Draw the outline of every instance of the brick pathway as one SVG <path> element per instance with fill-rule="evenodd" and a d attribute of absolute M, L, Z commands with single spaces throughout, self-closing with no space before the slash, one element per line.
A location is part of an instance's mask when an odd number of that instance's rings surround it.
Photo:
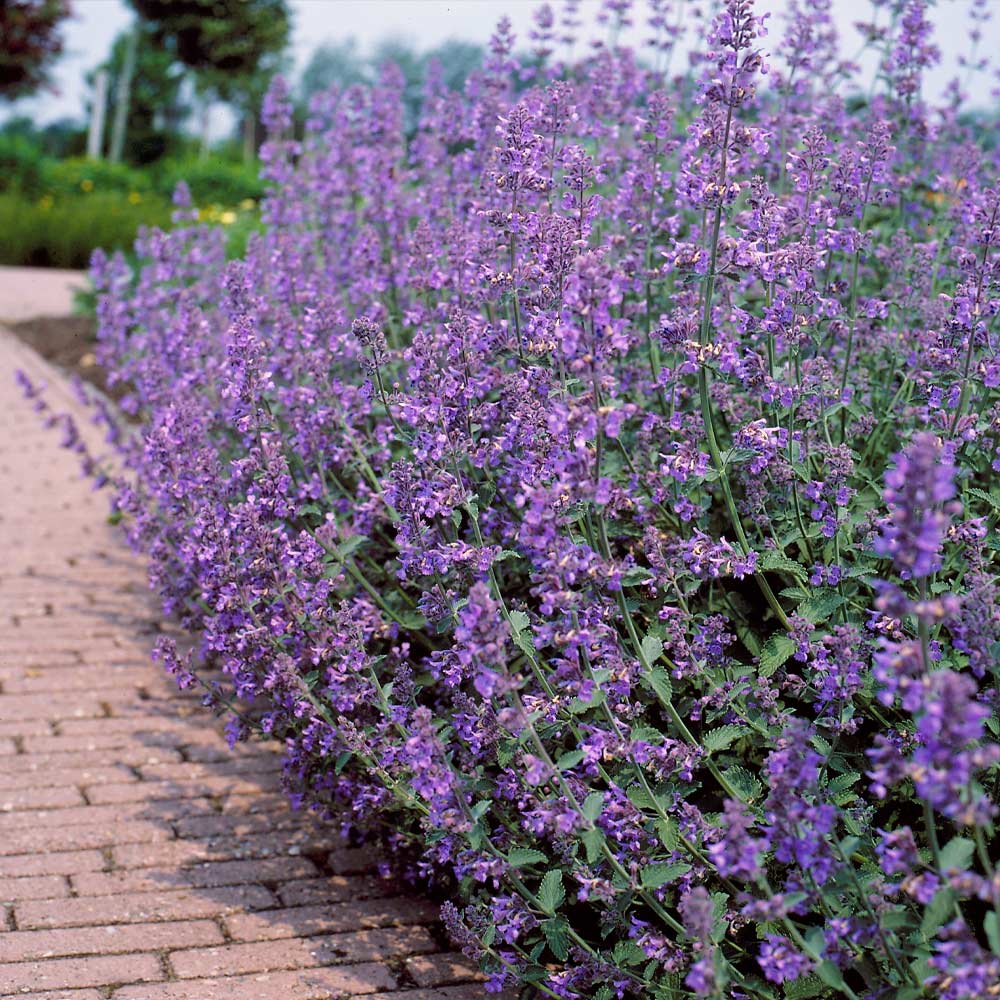
<path fill-rule="evenodd" d="M 337 846 L 332 833 L 289 811 L 277 787 L 278 758 L 272 747 L 253 745 L 228 751 L 215 719 L 192 696 L 179 693 L 148 659 L 153 636 L 161 628 L 140 567 L 105 521 L 106 500 L 81 479 L 73 456 L 58 447 L 58 432 L 44 430 L 11 378 L 18 366 L 49 385 L 48 399 L 58 409 L 78 409 L 64 381 L 35 355 L 0 329 L 0 902 L 0 998 L 27 1000 L 320 1000 L 364 995 L 371 1000 L 483 1000 L 485 993 L 464 961 L 443 946 L 434 904 L 404 896 L 370 870 L 370 860 L 359 851 Z"/>

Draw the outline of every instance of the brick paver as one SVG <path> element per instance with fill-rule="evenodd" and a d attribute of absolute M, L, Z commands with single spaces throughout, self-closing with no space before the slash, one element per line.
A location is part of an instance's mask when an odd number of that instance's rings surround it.
<path fill-rule="evenodd" d="M 334 832 L 289 809 L 279 789 L 280 763 L 273 746 L 257 745 L 228 750 L 216 721 L 190 693 L 179 693 L 149 660 L 149 648 L 163 625 L 147 592 L 141 561 L 127 552 L 105 518 L 106 500 L 81 479 L 75 458 L 58 447 L 58 434 L 45 429 L 12 380 L 15 368 L 49 384 L 47 398 L 55 409 L 81 414 L 67 384 L 56 372 L 0 328 L 0 719 L 0 1000 L 319 1000 L 355 996 L 384 1000 L 485 1000 L 485 993 L 469 963 L 443 945 L 434 904 L 403 895 L 391 882 L 378 876 L 369 852 L 339 845 Z"/>

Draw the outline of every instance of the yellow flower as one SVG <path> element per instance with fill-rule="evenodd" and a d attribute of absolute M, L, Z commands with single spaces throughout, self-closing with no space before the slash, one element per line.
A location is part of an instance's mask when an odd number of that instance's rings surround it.
<path fill-rule="evenodd" d="M 142 199 L 142 197 L 139 192 L 133 191 L 129 193 L 128 198 L 129 204 L 136 205 L 140 203 Z"/>
<path fill-rule="evenodd" d="M 235 212 L 231 210 L 226 210 L 221 213 L 219 217 L 220 222 L 224 225 L 229 225 L 236 221 L 237 216 Z"/>
<path fill-rule="evenodd" d="M 93 190 L 94 186 L 94 182 L 90 178 L 86 178 L 81 181 L 80 185 L 81 189 L 85 192 L 89 192 Z"/>
<path fill-rule="evenodd" d="M 249 211 L 255 208 L 256 204 L 255 200 L 251 198 L 244 198 L 239 204 L 239 208 L 245 211 Z"/>

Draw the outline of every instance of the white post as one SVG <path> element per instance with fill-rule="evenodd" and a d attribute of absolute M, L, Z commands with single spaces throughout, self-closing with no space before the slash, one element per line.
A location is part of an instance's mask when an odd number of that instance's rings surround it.
<path fill-rule="evenodd" d="M 94 96 L 91 109 L 87 143 L 87 157 L 93 159 L 100 159 L 102 150 L 105 115 L 106 111 L 108 78 L 107 70 L 99 69 L 95 75 L 94 86 Z"/>
<path fill-rule="evenodd" d="M 113 162 L 120 162 L 123 154 L 132 80 L 135 68 L 138 39 L 138 28 L 136 27 L 130 34 L 127 42 L 123 65 L 117 83 L 115 103 L 115 115 L 109 152 L 109 159 Z"/>

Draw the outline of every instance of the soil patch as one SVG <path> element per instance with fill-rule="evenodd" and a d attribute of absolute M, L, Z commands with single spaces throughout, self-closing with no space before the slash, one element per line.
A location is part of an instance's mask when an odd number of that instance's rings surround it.
<path fill-rule="evenodd" d="M 104 393 L 108 393 L 105 370 L 98 365 L 95 354 L 96 343 L 96 320 L 91 316 L 75 316 L 48 317 L 44 316 L 5 325 L 13 334 L 47 360 L 97 387 Z M 112 392 L 113 397 L 121 394 Z"/>

